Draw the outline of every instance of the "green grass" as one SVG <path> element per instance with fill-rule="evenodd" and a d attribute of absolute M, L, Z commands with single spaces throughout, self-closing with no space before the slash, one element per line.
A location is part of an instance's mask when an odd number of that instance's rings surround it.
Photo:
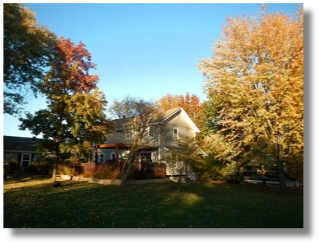
<path fill-rule="evenodd" d="M 4 228 L 11 228 L 116 228 L 303 228 L 303 191 L 299 188 L 290 189 L 288 196 L 283 197 L 278 195 L 278 188 L 273 186 L 245 185 L 195 182 L 182 183 L 179 192 L 176 182 L 136 185 L 130 185 L 124 188 L 117 186 L 92 184 L 80 182 L 65 182 L 62 187 L 53 187 L 49 180 L 32 180 L 28 182 L 15 184 L 5 180 L 4 185 Z"/>

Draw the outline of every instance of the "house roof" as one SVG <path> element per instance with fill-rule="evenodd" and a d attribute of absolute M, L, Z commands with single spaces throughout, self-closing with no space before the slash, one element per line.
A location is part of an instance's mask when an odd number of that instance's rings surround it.
<path fill-rule="evenodd" d="M 182 107 L 175 107 L 177 108 L 173 108 L 166 110 L 162 117 L 155 121 L 158 122 L 163 122 L 170 118 L 182 110 L 185 112 Z M 113 120 L 118 128 L 121 128 L 131 117 L 126 117 L 122 118 Z"/>
<path fill-rule="evenodd" d="M 175 107 L 177 108 L 172 108 L 167 110 L 164 115 L 164 117 L 162 121 L 162 122 L 166 120 L 174 115 L 179 112 L 182 108 L 180 107 Z"/>
<path fill-rule="evenodd" d="M 163 122 L 175 114 L 183 108 L 177 107 L 176 108 L 168 109 L 159 119 L 155 120 L 156 123 Z M 122 128 L 132 117 L 126 117 L 122 118 L 113 120 L 118 129 L 122 129 Z"/>
<path fill-rule="evenodd" d="M 4 151 L 17 151 L 24 152 L 22 151 L 29 152 L 36 152 L 37 150 L 38 145 L 42 140 L 43 139 L 31 138 L 24 137 L 8 136 L 3 136 L 4 146 Z"/>
<path fill-rule="evenodd" d="M 162 122 L 166 121 L 179 113 L 181 113 L 185 116 L 184 117 L 191 126 L 195 132 L 200 132 L 199 128 L 196 125 L 189 116 L 185 110 L 181 107 L 176 107 L 178 108 L 173 108 L 166 111 L 164 119 L 160 122 Z"/>

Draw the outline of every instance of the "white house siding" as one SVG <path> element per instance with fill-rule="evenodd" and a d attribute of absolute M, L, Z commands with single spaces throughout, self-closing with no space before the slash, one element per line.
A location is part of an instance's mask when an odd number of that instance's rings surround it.
<path fill-rule="evenodd" d="M 192 122 L 185 113 L 181 110 L 180 112 L 173 116 L 169 119 L 167 124 L 168 134 L 171 138 L 173 135 L 173 129 L 176 128 L 178 129 L 179 133 L 179 139 L 182 139 L 188 137 L 195 137 L 196 135 L 196 131 L 199 131 L 194 129 L 192 123 L 191 125 L 190 121 Z"/>
<path fill-rule="evenodd" d="M 199 131 L 189 117 L 181 110 L 180 112 L 168 119 L 167 128 L 166 133 L 162 139 L 162 146 L 169 146 L 176 145 L 177 139 L 170 140 L 171 137 L 173 137 L 173 129 L 176 128 L 178 129 L 178 138 L 179 140 L 187 138 L 192 138 L 196 137 L 196 132 Z M 173 164 L 171 163 L 166 163 L 166 174 L 170 176 L 175 175 L 180 175 L 180 168 L 182 168 L 181 175 L 185 175 L 193 170 L 189 165 L 187 165 L 181 161 Z M 161 151 L 161 156 L 168 154 L 168 149 L 164 147 Z"/>
<path fill-rule="evenodd" d="M 157 150 L 151 151 L 151 158 L 153 162 L 165 162 L 161 159 L 168 153 L 167 147 L 176 147 L 177 143 L 177 139 L 173 139 L 173 132 L 174 128 L 178 129 L 178 139 L 192 138 L 196 137 L 196 133 L 200 131 L 197 127 L 187 114 L 182 108 L 176 108 L 168 111 L 165 116 L 165 119 L 161 121 L 162 127 L 164 129 L 160 134 L 159 130 L 153 128 L 152 133 L 153 136 L 147 137 L 147 145 L 157 148 Z M 166 169 L 167 175 L 176 175 L 180 173 L 177 167 L 184 165 L 180 164 L 176 165 L 167 164 Z M 124 143 L 121 139 L 120 132 L 118 135 L 107 138 L 106 143 Z M 111 160 L 111 154 L 115 152 L 115 149 L 101 149 L 101 151 L 99 152 L 105 153 L 105 160 Z M 123 151 L 119 150 L 119 160 L 124 156 Z M 187 165 L 186 172 L 189 168 Z M 149 150 L 144 152 L 150 152 Z M 185 170 L 182 171 L 185 173 Z"/>

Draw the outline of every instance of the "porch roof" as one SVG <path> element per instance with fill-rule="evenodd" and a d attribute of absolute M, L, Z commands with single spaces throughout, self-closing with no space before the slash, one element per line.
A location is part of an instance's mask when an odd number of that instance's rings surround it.
<path fill-rule="evenodd" d="M 126 144 L 122 143 L 103 143 L 105 144 L 100 144 L 99 147 L 101 149 L 105 149 L 118 148 L 116 147 L 121 148 L 128 148 L 130 147 Z"/>
<path fill-rule="evenodd" d="M 98 148 L 101 149 L 113 149 L 126 148 L 126 149 L 131 147 L 131 146 L 124 143 L 103 143 L 105 144 L 100 144 Z M 159 147 L 151 146 L 146 146 L 139 149 L 140 151 L 147 150 L 157 150 L 158 148 Z"/>

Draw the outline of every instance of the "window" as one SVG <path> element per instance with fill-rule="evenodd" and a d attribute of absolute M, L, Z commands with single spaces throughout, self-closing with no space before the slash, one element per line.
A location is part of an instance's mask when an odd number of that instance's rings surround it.
<path fill-rule="evenodd" d="M 23 167 L 28 167 L 30 165 L 31 159 L 31 154 L 29 153 L 22 153 L 21 157 L 21 161 L 20 165 Z"/>
<path fill-rule="evenodd" d="M 126 139 L 130 139 L 131 138 L 131 134 L 130 130 L 126 130 L 125 133 L 125 137 Z"/>
<path fill-rule="evenodd" d="M 148 127 L 148 137 L 151 138 L 154 136 L 153 127 Z"/>
<path fill-rule="evenodd" d="M 115 153 L 111 153 L 111 160 L 114 161 L 115 161 L 116 155 L 115 157 Z"/>
<path fill-rule="evenodd" d="M 103 153 L 99 153 L 99 163 L 104 163 L 105 161 L 104 162 L 105 158 L 105 154 Z"/>
<path fill-rule="evenodd" d="M 177 140 L 179 139 L 179 132 L 177 128 L 173 128 L 173 138 Z"/>

